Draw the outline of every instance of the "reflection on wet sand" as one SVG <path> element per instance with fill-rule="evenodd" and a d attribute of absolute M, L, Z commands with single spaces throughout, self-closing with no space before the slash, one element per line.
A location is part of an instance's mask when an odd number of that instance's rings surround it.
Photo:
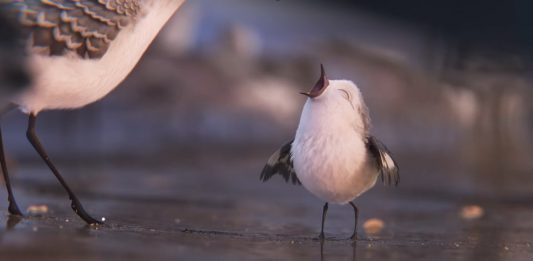
<path fill-rule="evenodd" d="M 18 224 L 22 221 L 23 217 L 15 215 L 9 215 L 6 221 L 6 230 L 11 230 L 15 228 L 17 224 Z"/>
<path fill-rule="evenodd" d="M 325 240 L 320 240 L 320 261 L 327 261 L 328 259 L 324 254 L 324 250 Z M 355 261 L 356 259 L 356 253 L 357 245 L 357 241 L 353 241 L 350 245 L 351 245 L 352 255 L 352 261 Z"/>

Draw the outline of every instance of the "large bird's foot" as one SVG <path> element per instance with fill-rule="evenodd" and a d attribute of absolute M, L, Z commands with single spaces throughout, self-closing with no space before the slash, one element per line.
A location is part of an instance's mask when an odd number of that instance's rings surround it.
<path fill-rule="evenodd" d="M 73 198 L 71 203 L 71 207 L 77 215 L 87 223 L 87 224 L 92 225 L 103 225 L 104 223 L 92 217 L 86 212 L 81 204 L 81 203 L 77 198 Z"/>
<path fill-rule="evenodd" d="M 357 234 L 354 232 L 349 239 L 349 240 L 356 241 L 358 238 Z"/>
<path fill-rule="evenodd" d="M 324 232 L 321 232 L 318 237 L 318 240 L 323 241 L 325 240 L 325 237 Z"/>
<path fill-rule="evenodd" d="M 22 212 L 20 210 L 17 204 L 14 200 L 9 200 L 9 205 L 8 210 L 10 215 L 18 216 L 22 217 L 24 216 Z"/>

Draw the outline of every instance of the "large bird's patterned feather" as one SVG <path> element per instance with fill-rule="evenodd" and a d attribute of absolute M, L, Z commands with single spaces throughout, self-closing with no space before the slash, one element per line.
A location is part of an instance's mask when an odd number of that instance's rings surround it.
<path fill-rule="evenodd" d="M 53 56 L 60 55 L 70 52 L 77 54 L 81 57 L 93 59 L 102 57 L 106 52 L 112 42 L 123 28 L 137 19 L 141 10 L 141 0 L 0 0 L 1 8 L 8 10 L 14 19 L 27 34 L 33 50 L 40 54 Z"/>
<path fill-rule="evenodd" d="M 376 162 L 376 166 L 380 174 L 382 182 L 385 184 L 398 186 L 400 180 L 399 169 L 397 164 L 392 157 L 389 150 L 385 147 L 386 146 L 374 137 L 370 136 L 367 140 L 367 148 L 370 154 L 372 155 Z"/>
<path fill-rule="evenodd" d="M 276 174 L 280 175 L 284 178 L 286 182 L 291 182 L 296 185 L 301 185 L 301 183 L 296 175 L 291 158 L 291 150 L 293 139 L 283 146 L 271 156 L 262 171 L 260 178 L 264 183 Z"/>

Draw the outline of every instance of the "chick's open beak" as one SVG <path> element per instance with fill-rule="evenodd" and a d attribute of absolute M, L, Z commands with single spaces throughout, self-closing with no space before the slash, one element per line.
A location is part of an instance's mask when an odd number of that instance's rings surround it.
<path fill-rule="evenodd" d="M 329 81 L 327 78 L 323 65 L 321 63 L 321 76 L 320 78 L 312 89 L 308 92 L 302 92 L 300 93 L 307 96 L 310 98 L 315 98 L 321 95 L 326 89 L 329 85 Z"/>

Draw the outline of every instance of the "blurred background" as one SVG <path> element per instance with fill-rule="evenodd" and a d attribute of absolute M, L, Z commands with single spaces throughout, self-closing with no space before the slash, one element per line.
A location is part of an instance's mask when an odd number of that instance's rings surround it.
<path fill-rule="evenodd" d="M 256 1 L 234 0 L 219 1 L 195 0 L 182 7 L 156 40 L 137 67 L 122 85 L 103 100 L 80 110 L 44 112 L 39 121 L 38 131 L 49 152 L 58 162 L 67 177 L 88 192 L 108 187 L 108 195 L 101 191 L 93 194 L 116 199 L 118 194 L 132 192 L 150 195 L 160 193 L 189 200 L 207 197 L 201 191 L 210 188 L 221 193 L 215 197 L 223 201 L 226 197 L 234 208 L 266 215 L 268 207 L 260 208 L 260 204 L 302 204 L 315 209 L 303 213 L 310 218 L 302 229 L 317 230 L 321 203 L 301 190 L 277 180 L 263 186 L 258 179 L 261 168 L 272 152 L 293 136 L 305 98 L 297 92 L 309 89 L 317 81 L 321 62 L 331 79 L 348 79 L 354 81 L 362 91 L 372 118 L 372 132 L 389 147 L 399 164 L 402 178 L 399 189 L 379 189 L 361 200 L 373 216 L 397 215 L 396 222 L 428 217 L 422 214 L 448 213 L 465 204 L 474 204 L 489 208 L 486 227 L 499 228 L 502 222 L 510 222 L 523 229 L 532 228 L 521 218 L 533 216 L 530 211 L 518 218 L 516 208 L 533 208 L 533 161 L 531 157 L 533 141 L 532 68 L 533 21 L 528 14 L 533 5 L 526 1 L 467 3 L 460 1 L 332 1 L 304 0 Z M 6 149 L 12 165 L 16 185 L 33 184 L 56 186 L 52 176 L 41 172 L 48 171 L 25 139 L 26 118 L 20 113 L 10 113 L 3 122 Z M 290 218 L 292 211 L 268 214 L 278 220 L 275 226 L 264 220 L 250 222 L 268 231 L 301 222 Z M 333 231 L 350 231 L 348 213 L 340 212 Z M 245 206 L 234 202 L 239 193 L 256 193 Z M 372 206 L 372 197 L 381 199 L 382 209 Z M 492 234 L 497 245 L 505 232 Z M 158 170 L 166 167 L 173 169 L 167 176 Z M 282 195 L 294 196 L 296 202 L 290 203 Z M 134 171 L 141 166 L 148 166 L 145 171 Z M 25 167 L 35 171 L 23 174 Z M 502 206 L 513 206 L 500 213 Z M 121 166 L 111 171 L 109 165 Z M 189 220 L 194 225 L 192 213 Z"/>
<path fill-rule="evenodd" d="M 107 160 L 127 156 L 145 158 L 186 154 L 229 150 L 238 155 L 247 155 L 246 150 L 260 151 L 264 157 L 293 136 L 305 98 L 297 92 L 309 89 L 319 77 L 319 64 L 323 63 L 331 79 L 351 79 L 361 88 L 371 113 L 374 133 L 388 145 L 398 158 L 405 178 L 402 185 L 431 190 L 447 190 L 446 183 L 462 193 L 476 193 L 486 187 L 489 191 L 528 193 L 533 181 L 531 153 L 533 128 L 531 102 L 530 46 L 532 37 L 518 16 L 489 1 L 483 9 L 474 4 L 455 6 L 454 1 L 418 4 L 363 1 L 339 1 L 325 4 L 321 1 L 267 1 L 255 2 L 232 0 L 216 3 L 199 0 L 186 4 L 167 26 L 132 74 L 117 90 L 103 100 L 81 110 L 43 113 L 39 131 L 54 157 L 88 158 L 97 156 Z M 24 138 L 25 118 L 15 114 L 5 123 L 8 151 L 21 160 L 38 160 Z"/>

